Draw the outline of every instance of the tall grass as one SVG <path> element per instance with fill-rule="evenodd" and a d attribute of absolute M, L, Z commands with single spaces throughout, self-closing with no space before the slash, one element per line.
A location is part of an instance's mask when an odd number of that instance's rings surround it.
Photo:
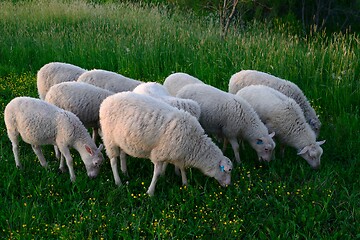
<path fill-rule="evenodd" d="M 260 23 L 254 23 L 246 29 L 230 32 L 225 42 L 220 38 L 216 19 L 202 19 L 161 6 L 151 7 L 121 3 L 112 3 L 100 5 L 89 4 L 83 1 L 41 1 L 0 2 L 0 83 L 1 119 L 6 104 L 14 97 L 24 95 L 37 97 L 36 82 L 36 72 L 43 65 L 52 61 L 68 62 L 88 69 L 96 68 L 115 71 L 127 76 L 145 81 L 163 81 L 170 73 L 180 71 L 189 73 L 214 86 L 226 90 L 230 75 L 242 69 L 255 69 L 271 73 L 294 82 L 301 87 L 318 113 L 323 124 L 319 139 L 326 139 L 321 171 L 314 171 L 289 148 L 284 159 L 278 159 L 268 164 L 259 164 L 254 161 L 255 153 L 248 146 L 241 152 L 243 163 L 235 167 L 233 174 L 233 185 L 225 189 L 219 187 L 213 179 L 207 178 L 194 168 L 188 171 L 189 187 L 180 187 L 181 180 L 169 169 L 164 177 L 159 180 L 154 198 L 150 198 L 144 194 L 151 180 L 152 166 L 149 160 L 129 159 L 130 177 L 122 176 L 123 182 L 129 182 L 121 187 L 116 187 L 113 182 L 110 164 L 106 161 L 98 178 L 90 181 L 85 174 L 85 169 L 78 155 L 74 152 L 77 180 L 75 184 L 70 183 L 68 174 L 58 174 L 56 161 L 51 146 L 44 147 L 45 157 L 49 160 L 50 170 L 42 169 L 30 147 L 21 141 L 20 156 L 25 170 L 16 170 L 10 142 L 7 137 L 3 121 L 1 121 L 0 163 L 0 237 L 10 239 L 49 238 L 53 239 L 168 238 L 239 238 L 258 239 L 279 238 L 302 239 L 359 239 L 359 154 L 357 150 L 360 136 L 359 109 L 360 96 L 359 89 L 359 36 L 355 34 L 336 34 L 329 36 L 318 34 L 306 37 L 294 34 L 284 25 L 271 26 Z M 230 148 L 225 154 L 233 157 Z"/>

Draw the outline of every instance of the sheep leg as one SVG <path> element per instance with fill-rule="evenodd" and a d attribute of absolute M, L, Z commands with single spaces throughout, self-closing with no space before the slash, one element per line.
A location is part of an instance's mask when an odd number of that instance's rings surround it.
<path fill-rule="evenodd" d="M 117 164 L 117 157 L 114 157 L 110 159 L 111 166 L 115 182 L 115 184 L 119 186 L 122 185 L 121 180 L 119 176 Z"/>
<path fill-rule="evenodd" d="M 175 170 L 174 168 L 175 172 L 175 174 L 179 176 L 180 176 L 181 173 L 179 167 L 175 166 Z"/>
<path fill-rule="evenodd" d="M 225 152 L 227 147 L 228 142 L 227 138 L 224 137 L 223 139 L 223 143 L 222 152 Z"/>
<path fill-rule="evenodd" d="M 19 159 L 19 146 L 18 135 L 19 134 L 8 131 L 8 135 L 10 140 L 12 144 L 12 148 L 15 160 L 16 166 L 17 168 L 21 169 L 22 167 L 22 166 Z"/>
<path fill-rule="evenodd" d="M 120 159 L 121 169 L 122 173 L 126 176 L 128 176 L 127 164 L 126 159 L 126 153 L 124 151 L 120 150 Z"/>
<path fill-rule="evenodd" d="M 168 163 L 166 162 L 164 162 L 162 167 L 161 174 L 163 177 L 165 174 Z"/>
<path fill-rule="evenodd" d="M 185 186 L 188 184 L 186 174 L 185 168 L 180 168 L 181 175 L 182 179 L 182 183 L 184 187 Z"/>
<path fill-rule="evenodd" d="M 37 156 L 39 160 L 41 165 L 45 168 L 49 167 L 48 166 L 48 165 L 44 156 L 39 145 L 31 145 L 33 150 Z"/>
<path fill-rule="evenodd" d="M 284 144 L 280 144 L 280 155 L 283 160 L 285 153 L 285 145 Z"/>
<path fill-rule="evenodd" d="M 70 180 L 73 182 L 75 182 L 76 178 L 74 171 L 73 164 L 73 158 L 71 157 L 70 150 L 66 147 L 59 147 L 59 149 L 62 155 L 65 157 L 67 166 L 68 166 L 70 176 Z"/>
<path fill-rule="evenodd" d="M 154 195 L 155 187 L 156 184 L 159 176 L 160 176 L 161 172 L 162 172 L 163 164 L 162 162 L 158 162 L 154 163 L 154 171 L 151 183 L 147 191 L 147 195 L 148 193 L 151 197 L 152 196 Z"/>
<path fill-rule="evenodd" d="M 64 157 L 61 153 L 60 156 L 60 164 L 59 169 L 62 173 L 66 172 L 65 161 L 64 162 Z"/>
<path fill-rule="evenodd" d="M 241 163 L 239 152 L 239 145 L 237 139 L 229 139 L 229 141 L 233 149 L 235 156 L 236 161 L 239 163 Z"/>
<path fill-rule="evenodd" d="M 54 149 L 55 155 L 57 159 L 61 159 L 61 154 L 57 146 L 55 145 L 54 144 Z"/>

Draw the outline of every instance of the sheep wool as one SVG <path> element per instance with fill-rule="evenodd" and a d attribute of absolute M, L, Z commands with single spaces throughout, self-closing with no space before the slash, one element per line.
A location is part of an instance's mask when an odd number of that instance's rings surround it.
<path fill-rule="evenodd" d="M 93 85 L 81 82 L 64 82 L 55 85 L 51 87 L 45 97 L 45 101 L 55 105 L 65 110 L 69 111 L 73 113 L 79 118 L 86 128 L 94 128 L 94 132 L 93 139 L 95 140 L 98 132 L 99 124 L 99 113 L 100 105 L 103 100 L 114 93 L 105 89 L 100 88 Z"/>
<path fill-rule="evenodd" d="M 274 131 L 277 137 L 282 144 L 285 144 L 297 149 L 299 155 L 305 159 L 312 168 L 318 168 L 320 165 L 320 160 L 323 150 L 320 146 L 326 141 L 316 142 L 316 136 L 306 121 L 303 113 L 299 105 L 292 99 L 272 88 L 262 85 L 253 85 L 251 86 L 245 87 L 239 90 L 236 95 L 240 96 L 247 100 L 259 115 L 262 121 L 263 121 L 270 131 Z"/>
<path fill-rule="evenodd" d="M 58 83 L 72 81 L 76 81 L 79 76 L 87 70 L 71 64 L 59 62 L 52 62 L 47 64 L 40 68 L 37 74 L 37 87 L 40 100 L 41 99 L 45 99 L 46 94 L 50 88 L 52 86 Z"/>
<path fill-rule="evenodd" d="M 178 72 L 170 75 L 165 79 L 163 84 L 171 95 L 174 96 L 176 96 L 179 90 L 186 85 L 190 84 L 194 84 L 203 83 L 202 81 L 197 78 L 190 75 L 186 73 Z"/>
<path fill-rule="evenodd" d="M 164 86 L 158 83 L 154 82 L 146 82 L 148 83 L 143 83 L 137 86 L 133 91 L 133 92 L 146 95 L 157 98 L 174 107 L 185 111 L 190 113 L 190 114 L 198 119 L 199 119 L 200 115 L 200 107 L 198 103 L 190 99 L 183 99 L 171 96 L 170 94 Z"/>
<path fill-rule="evenodd" d="M 77 81 L 80 82 L 84 82 L 110 91 L 116 93 L 126 91 L 131 91 L 137 86 L 143 82 L 136 80 L 135 80 L 114 72 L 103 70 L 94 69 L 87 72 L 86 72 L 80 76 L 79 77 Z"/>
<path fill-rule="evenodd" d="M 300 88 L 295 84 L 291 82 L 274 76 L 266 73 L 254 70 L 243 70 L 231 76 L 229 83 L 229 92 L 235 94 L 237 93 L 237 91 L 244 87 L 252 85 L 265 85 L 279 91 L 280 92 L 293 99 L 299 104 L 304 114 L 305 118 L 317 136 L 318 136 L 321 128 L 321 123 L 315 111 L 311 106 L 309 102 L 304 94 Z"/>
<path fill-rule="evenodd" d="M 117 169 L 117 158 L 120 154 L 121 164 L 126 164 L 125 153 L 133 157 L 150 159 L 154 165 L 154 172 L 152 180 L 147 192 L 150 196 L 154 194 L 156 182 L 163 169 L 164 164 L 169 163 L 173 164 L 181 170 L 183 184 L 187 184 L 185 169 L 189 167 L 199 168 L 206 175 L 214 178 L 223 186 L 229 185 L 231 181 L 232 162 L 223 155 L 221 151 L 204 132 L 204 131 L 196 119 L 188 113 L 170 106 L 162 101 L 152 97 L 131 92 L 123 92 L 111 96 L 104 100 L 100 108 L 100 122 L 103 134 L 103 140 L 107 154 L 110 160 L 116 185 L 121 184 Z"/>
<path fill-rule="evenodd" d="M 62 155 L 65 156 L 67 166 L 68 166 L 71 182 L 76 179 L 73 167 L 73 159 L 70 153 L 69 147 L 75 148 L 79 153 L 86 167 L 88 176 L 92 178 L 98 175 L 103 158 L 101 151 L 102 145 L 98 149 L 86 129 L 78 118 L 72 113 L 59 108 L 42 100 L 28 97 L 17 97 L 10 101 L 5 108 L 4 115 L 5 123 L 7 130 L 8 136 L 12 144 L 15 161 L 17 167 L 21 168 L 18 149 L 19 145 L 18 135 L 20 135 L 23 141 L 31 145 L 40 162 L 43 167 L 47 167 L 47 163 L 45 159 L 40 146 L 49 144 L 56 145 L 59 149 Z M 60 162 L 60 171 L 66 171 L 63 159 Z"/>
<path fill-rule="evenodd" d="M 269 134 L 267 129 L 251 106 L 244 100 L 240 97 L 223 91 L 207 84 L 192 84 L 183 87 L 178 93 L 176 97 L 195 100 L 200 106 L 201 112 L 199 121 L 207 133 L 222 137 L 229 141 L 233 149 L 236 161 L 240 163 L 239 147 L 238 140 L 240 138 L 249 142 L 253 149 L 255 149 L 258 155 L 259 160 L 271 161 L 272 152 L 275 147 L 275 144 L 272 138 L 274 135 L 273 133 Z"/>

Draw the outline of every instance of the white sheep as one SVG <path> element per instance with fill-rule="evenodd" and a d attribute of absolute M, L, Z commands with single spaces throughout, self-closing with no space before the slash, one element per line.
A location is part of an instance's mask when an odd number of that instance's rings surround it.
<path fill-rule="evenodd" d="M 137 86 L 143 82 L 129 78 L 117 73 L 110 71 L 102 70 L 98 69 L 94 69 L 86 72 L 79 76 L 78 80 L 76 81 L 81 82 L 83 82 L 94 85 L 101 88 L 114 92 L 114 93 L 126 91 L 131 91 Z"/>
<path fill-rule="evenodd" d="M 57 146 L 64 157 L 69 170 L 71 182 L 74 182 L 76 178 L 73 167 L 73 160 L 68 147 L 73 147 L 78 151 L 85 166 L 89 177 L 93 178 L 98 175 L 103 158 L 102 151 L 102 144 L 98 149 L 86 129 L 78 118 L 72 113 L 59 108 L 42 100 L 28 97 L 17 97 L 10 101 L 8 105 L 5 107 L 4 116 L 8 136 L 11 141 L 16 164 L 17 167 L 21 168 L 18 149 L 19 145 L 18 135 L 20 134 L 23 141 L 31 145 L 40 162 L 43 167 L 47 167 L 47 163 L 41 150 L 41 145 L 51 144 Z M 64 172 L 66 169 L 62 159 L 60 162 L 60 170 Z"/>
<path fill-rule="evenodd" d="M 179 90 L 186 85 L 190 84 L 203 83 L 202 81 L 197 78 L 190 75 L 186 73 L 181 72 L 177 72 L 170 75 L 165 79 L 163 84 L 171 95 L 174 96 L 176 96 Z"/>
<path fill-rule="evenodd" d="M 282 145 L 286 144 L 296 149 L 299 155 L 305 159 L 313 169 L 320 167 L 320 160 L 323 150 L 320 146 L 326 141 L 321 141 L 317 142 L 315 134 L 306 121 L 303 113 L 299 105 L 292 99 L 272 88 L 262 85 L 253 85 L 251 86 L 245 87 L 239 90 L 236 95 L 240 96 L 248 101 L 258 114 L 270 131 L 274 131 L 277 137 Z"/>
<path fill-rule="evenodd" d="M 65 110 L 69 111 L 73 113 L 79 118 L 86 128 L 93 128 L 93 140 L 96 141 L 98 134 L 98 128 L 100 127 L 99 120 L 99 113 L 100 105 L 103 100 L 114 93 L 105 89 L 100 88 L 93 85 L 81 82 L 64 82 L 55 85 L 51 87 L 45 97 L 45 101 L 55 105 Z"/>
<path fill-rule="evenodd" d="M 154 172 L 152 180 L 147 192 L 150 196 L 154 194 L 155 186 L 159 176 L 163 171 L 164 163 L 169 163 L 173 164 L 180 169 L 182 176 L 182 181 L 185 186 L 187 183 L 185 169 L 189 167 L 194 167 L 199 169 L 206 175 L 214 178 L 223 186 L 229 185 L 231 181 L 232 162 L 228 158 L 223 155 L 221 151 L 204 132 L 198 121 L 188 113 L 170 106 L 162 101 L 152 97 L 131 92 L 123 92 L 111 96 L 104 100 L 100 108 L 100 120 L 103 136 L 102 135 L 107 154 L 110 159 L 115 182 L 119 186 L 121 183 L 117 168 L 117 158 L 120 154 L 122 171 L 126 162 L 125 158 L 126 154 L 134 157 L 143 158 L 148 158 L 154 163 Z"/>
<path fill-rule="evenodd" d="M 183 110 L 188 112 L 192 115 L 198 119 L 199 119 L 200 115 L 200 107 L 198 103 L 190 99 L 183 99 L 171 96 L 170 94 L 164 86 L 158 83 L 154 82 L 148 82 L 138 85 L 133 91 L 133 92 L 146 95 L 157 98 L 167 103 L 172 106 Z"/>
<path fill-rule="evenodd" d="M 274 76 L 266 73 L 254 70 L 243 70 L 231 76 L 229 83 L 229 92 L 235 94 L 237 93 L 237 91 L 244 87 L 252 85 L 265 85 L 279 91 L 289 97 L 294 99 L 298 103 L 302 109 L 304 113 L 305 118 L 317 136 L 318 136 L 321 128 L 321 123 L 315 111 L 311 106 L 306 97 L 300 88 L 295 84 L 291 82 Z"/>
<path fill-rule="evenodd" d="M 71 64 L 59 62 L 52 62 L 47 64 L 40 68 L 37 74 L 37 87 L 40 100 L 41 99 L 45 99 L 45 96 L 51 86 L 55 85 L 55 84 L 63 82 L 76 81 L 79 76 L 87 70 Z"/>
<path fill-rule="evenodd" d="M 237 162 L 240 163 L 239 147 L 238 138 L 243 139 L 249 142 L 253 149 L 255 149 L 258 155 L 259 160 L 271 161 L 272 156 L 272 152 L 275 147 L 275 144 L 272 138 L 274 133 L 269 134 L 267 129 L 251 106 L 244 100 L 240 97 L 223 91 L 207 84 L 192 84 L 183 87 L 178 93 L 176 97 L 191 99 L 199 103 L 201 110 L 199 121 L 207 133 L 222 137 L 230 142 Z"/>

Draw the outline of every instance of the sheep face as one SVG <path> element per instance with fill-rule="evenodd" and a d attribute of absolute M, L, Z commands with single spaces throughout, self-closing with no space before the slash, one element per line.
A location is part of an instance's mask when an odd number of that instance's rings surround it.
<path fill-rule="evenodd" d="M 98 174 L 100 170 L 100 167 L 104 159 L 103 156 L 101 152 L 103 148 L 103 147 L 102 143 L 96 150 L 94 150 L 88 146 L 86 144 L 85 147 L 87 153 L 84 159 L 85 166 L 86 166 L 87 173 L 90 178 L 95 178 Z"/>
<path fill-rule="evenodd" d="M 258 156 L 258 160 L 261 161 L 267 161 L 267 162 L 271 161 L 273 153 L 273 151 L 276 145 L 272 138 L 273 138 L 275 134 L 274 132 L 270 134 L 268 136 L 256 139 L 250 142 L 251 146 L 256 150 Z"/>
<path fill-rule="evenodd" d="M 313 169 L 318 169 L 320 166 L 320 159 L 323 152 L 323 150 L 320 146 L 326 141 L 321 141 L 319 142 L 314 143 L 316 144 L 311 144 L 307 146 L 306 146 L 297 154 L 299 155 L 305 159 Z"/>
<path fill-rule="evenodd" d="M 226 187 L 231 184 L 231 173 L 233 166 L 232 162 L 227 158 L 226 157 L 220 161 L 218 168 L 214 177 L 217 180 L 221 186 Z"/>

